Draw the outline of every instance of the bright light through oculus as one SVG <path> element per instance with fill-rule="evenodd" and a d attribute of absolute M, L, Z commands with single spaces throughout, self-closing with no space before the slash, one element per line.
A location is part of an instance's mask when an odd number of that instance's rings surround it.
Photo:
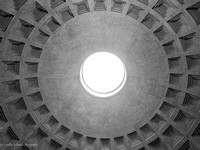
<path fill-rule="evenodd" d="M 106 52 L 99 52 L 93 54 L 86 59 L 81 68 L 80 75 L 81 82 L 84 88 L 91 94 L 100 97 L 108 97 L 113 95 L 120 91 L 124 84 L 126 79 L 126 70 L 124 65 L 118 57 L 110 53 Z"/>

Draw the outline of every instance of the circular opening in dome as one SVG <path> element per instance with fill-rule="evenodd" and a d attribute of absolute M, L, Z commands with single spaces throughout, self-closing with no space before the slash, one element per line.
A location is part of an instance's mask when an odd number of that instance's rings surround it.
<path fill-rule="evenodd" d="M 126 70 L 124 65 L 120 59 L 116 56 L 113 54 L 106 52 L 98 52 L 91 55 L 86 59 L 82 65 L 80 72 L 80 79 L 82 84 L 86 91 L 95 96 L 100 97 L 107 97 L 112 96 L 119 92 L 121 90 L 125 83 L 126 77 Z"/>

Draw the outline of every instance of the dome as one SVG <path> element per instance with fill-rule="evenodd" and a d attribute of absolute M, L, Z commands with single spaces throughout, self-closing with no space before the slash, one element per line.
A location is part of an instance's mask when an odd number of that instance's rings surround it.
<path fill-rule="evenodd" d="M 0 149 L 34 150 L 38 149 L 45 150 L 196 150 L 200 149 L 200 41 L 200 0 L 87 0 L 0 0 Z"/>

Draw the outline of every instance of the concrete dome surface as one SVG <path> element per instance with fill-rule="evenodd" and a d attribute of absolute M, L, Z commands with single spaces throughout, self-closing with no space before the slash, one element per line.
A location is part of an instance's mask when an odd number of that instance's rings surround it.
<path fill-rule="evenodd" d="M 200 150 L 200 145 L 200 14 L 200 0 L 0 0 L 0 149 L 11 150 L 107 150 Z M 121 60 L 124 66 L 124 79 L 115 85 L 122 86 L 117 92 L 108 96 L 96 96 L 88 92 L 80 78 L 84 63 L 92 55 L 100 52 L 113 54 Z M 114 80 L 119 73 L 114 73 L 110 78 Z M 106 62 L 106 55 L 102 60 L 102 64 Z M 97 82 L 90 80 L 90 86 Z M 108 85 L 104 92 L 111 90 Z M 98 74 L 98 70 L 93 69 Z"/>

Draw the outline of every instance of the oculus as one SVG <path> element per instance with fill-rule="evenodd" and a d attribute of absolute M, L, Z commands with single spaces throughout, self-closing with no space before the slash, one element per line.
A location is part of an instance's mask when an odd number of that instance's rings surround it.
<path fill-rule="evenodd" d="M 126 69 L 122 61 L 115 55 L 111 53 L 105 52 L 98 52 L 89 56 L 84 62 L 81 67 L 80 72 L 80 80 L 82 85 L 86 91 L 95 96 L 100 97 L 108 97 L 112 96 L 116 94 L 121 90 L 125 83 L 126 79 Z"/>

